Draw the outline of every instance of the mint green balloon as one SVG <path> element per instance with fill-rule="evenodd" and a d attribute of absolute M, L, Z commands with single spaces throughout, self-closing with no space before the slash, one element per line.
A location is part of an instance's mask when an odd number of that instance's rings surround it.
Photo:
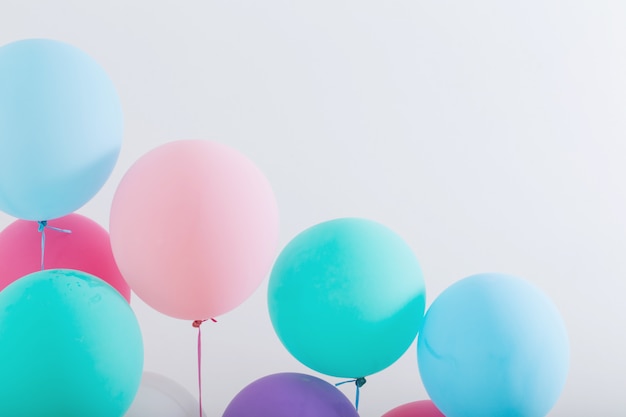
<path fill-rule="evenodd" d="M 129 407 L 138 389 L 143 369 L 143 345 L 139 326 L 134 314 L 127 302 L 114 288 L 98 278 L 83 272 L 71 270 L 48 270 L 34 273 L 15 281 L 0 292 L 0 417 L 122 417 Z"/>
<path fill-rule="evenodd" d="M 425 304 L 425 287 L 420 266 L 411 248 L 396 234 L 385 226 L 369 220 L 354 218 L 343 218 L 322 223 L 308 229 L 297 236 L 286 246 L 276 261 L 271 274 L 268 292 L 268 307 L 273 326 L 282 343 L 293 356 L 305 365 L 321 373 L 338 377 L 355 378 L 368 376 L 388 367 L 406 351 L 414 340 L 423 319 Z"/>

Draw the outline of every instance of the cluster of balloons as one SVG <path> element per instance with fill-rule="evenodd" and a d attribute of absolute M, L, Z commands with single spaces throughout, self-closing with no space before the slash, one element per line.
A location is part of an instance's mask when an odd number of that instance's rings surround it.
<path fill-rule="evenodd" d="M 73 46 L 45 39 L 33 39 L 11 43 L 0 48 L 0 210 L 20 219 L 0 232 L 0 416 L 26 416 L 122 416 L 131 404 L 139 386 L 143 365 L 143 343 L 138 323 L 129 305 L 130 289 L 120 273 L 112 254 L 108 232 L 93 221 L 73 213 L 96 194 L 109 176 L 117 160 L 122 141 L 123 121 L 120 101 L 112 82 L 101 67 L 89 56 Z M 44 248 L 47 229 L 47 263 L 44 271 Z"/>
<path fill-rule="evenodd" d="M 302 363 L 323 374 L 354 378 L 357 385 L 366 376 L 388 367 L 405 352 L 418 333 L 417 356 L 421 378 L 432 402 L 407 405 L 388 413 L 386 417 L 444 415 L 448 417 L 501 416 L 544 417 L 554 406 L 565 384 L 569 361 L 569 344 L 566 330 L 560 314 L 550 299 L 535 286 L 520 278 L 504 274 L 484 273 L 462 279 L 438 295 L 424 316 L 424 282 L 419 265 L 408 245 L 397 235 L 382 225 L 365 219 L 337 219 L 316 225 L 296 236 L 281 252 L 271 272 L 268 294 L 268 305 L 274 329 L 287 350 Z"/>
<path fill-rule="evenodd" d="M 110 233 L 88 218 L 73 213 L 95 195 L 111 173 L 120 150 L 123 126 L 120 102 L 110 79 L 96 62 L 80 50 L 60 42 L 40 39 L 16 42 L 0 48 L 0 209 L 18 219 L 0 233 L 0 342 L 0 367 L 0 416 L 197 416 L 197 400 L 169 378 L 143 371 L 143 346 L 138 323 L 129 305 L 131 290 L 155 310 L 172 317 L 200 322 L 227 313 L 248 299 L 270 271 L 267 303 L 273 327 L 282 344 L 299 362 L 324 375 L 352 379 L 359 389 L 369 376 L 388 368 L 404 354 L 418 337 L 417 356 L 421 378 L 431 399 L 409 403 L 387 412 L 384 417 L 545 416 L 559 397 L 567 375 L 569 348 L 565 327 L 555 306 L 539 289 L 519 278 L 501 274 L 480 274 L 460 280 L 437 297 L 426 312 L 425 282 L 420 265 L 410 246 L 396 232 L 372 220 L 356 218 L 335 219 L 312 226 L 294 237 L 275 258 L 278 241 L 278 209 L 271 185 L 254 163 L 231 147 L 203 140 L 180 140 L 161 145 L 138 159 L 123 177 L 115 193 L 110 212 Z M 335 386 L 310 375 L 282 373 L 266 376 L 248 385 L 230 402 L 223 417 L 299 416 L 356 417 L 358 409 Z M 36 391 L 37 402 L 29 398 Z"/>
<path fill-rule="evenodd" d="M 131 289 L 156 310 L 176 318 L 202 321 L 232 310 L 253 293 L 272 266 L 278 239 L 278 209 L 270 184 L 249 158 L 226 146 L 202 140 L 176 141 L 158 148 L 140 158 L 125 175 L 116 192 L 110 213 L 110 233 L 89 219 L 74 212 L 93 197 L 111 174 L 120 150 L 124 123 L 119 97 L 105 71 L 87 54 L 65 43 L 44 39 L 29 39 L 0 47 L 0 210 L 19 219 L 0 233 L 0 326 L 0 345 L 0 416 L 94 416 L 121 417 L 140 390 L 138 401 L 149 394 L 154 377 L 143 375 L 143 347 L 139 328 L 129 303 Z M 172 383 L 161 391 L 161 402 L 174 393 Z M 32 392 L 38 392 L 38 401 L 27 401 Z"/>

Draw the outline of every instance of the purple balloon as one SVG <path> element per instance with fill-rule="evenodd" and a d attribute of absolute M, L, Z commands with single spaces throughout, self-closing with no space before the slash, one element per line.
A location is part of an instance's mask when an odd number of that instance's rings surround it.
<path fill-rule="evenodd" d="M 225 410 L 223 417 L 359 417 L 355 408 L 345 395 L 334 386 L 318 378 L 308 375 L 296 373 L 278 373 L 260 378 L 247 386 L 236 395 Z"/>

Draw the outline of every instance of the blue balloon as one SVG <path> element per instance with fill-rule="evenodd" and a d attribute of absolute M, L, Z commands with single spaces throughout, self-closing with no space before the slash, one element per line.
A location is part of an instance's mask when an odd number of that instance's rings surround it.
<path fill-rule="evenodd" d="M 131 404 L 140 384 L 143 366 L 143 346 L 140 328 L 133 312 L 125 299 L 112 287 L 100 279 L 83 272 L 70 270 L 47 270 L 28 275 L 12 283 L 0 292 L 0 417 L 122 417 Z"/>
<path fill-rule="evenodd" d="M 41 39 L 29 39 L 8 44 L 0 48 L 0 210 L 13 216 L 27 220 L 48 220 L 64 216 L 81 207 L 97 193 L 110 175 L 119 155 L 123 133 L 123 117 L 120 100 L 112 82 L 103 69 L 88 55 L 75 47 L 56 41 Z"/>
<path fill-rule="evenodd" d="M 297 236 L 283 249 L 272 270 L 268 292 L 268 306 L 273 326 L 282 343 L 293 356 L 308 367 L 325 374 L 339 377 L 358 378 L 367 376 L 387 368 L 406 352 L 415 338 L 422 322 L 425 305 L 425 287 L 421 268 L 411 248 L 401 237 L 385 226 L 370 220 L 354 218 L 344 218 L 328 221 L 311 227 Z"/>
<path fill-rule="evenodd" d="M 543 417 L 550 411 L 560 395 L 566 380 L 569 364 L 569 344 L 566 329 L 558 310 L 549 298 L 537 288 L 526 281 L 509 275 L 497 274 L 478 274 L 464 279 L 452 285 L 437 298 L 427 312 L 419 335 L 417 348 L 419 369 L 424 386 L 433 402 L 448 417 Z"/>

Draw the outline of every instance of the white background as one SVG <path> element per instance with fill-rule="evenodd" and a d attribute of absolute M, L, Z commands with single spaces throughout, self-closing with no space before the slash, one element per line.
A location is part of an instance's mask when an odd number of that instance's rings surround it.
<path fill-rule="evenodd" d="M 70 1 L 0 0 L 0 45 L 24 38 L 41 37 L 66 41 L 86 51 L 101 63 L 117 86 L 125 110 L 125 137 L 122 153 L 112 177 L 99 194 L 79 212 L 108 227 L 108 212 L 116 185 L 133 162 L 159 144 L 178 139 L 203 138 L 223 142 L 245 153 L 264 171 L 274 187 L 281 213 L 281 247 L 304 228 L 335 217 L 362 216 L 382 222 L 401 234 L 414 249 L 425 273 L 429 303 L 452 282 L 478 272 L 497 271 L 520 275 L 541 287 L 562 311 L 571 339 L 571 369 L 564 392 L 550 417 L 622 416 L 626 409 L 625 262 L 626 240 L 625 153 L 626 107 L 626 2 L 619 0 L 434 1 L 388 0 L 250 0 Z M 289 355 L 273 332 L 267 311 L 265 283 L 249 301 L 204 328 L 204 399 L 208 416 L 219 416 L 233 396 L 251 381 L 274 372 L 295 371 L 312 373 Z M 141 323 L 145 342 L 145 369 L 169 376 L 196 394 L 195 330 L 190 323 L 169 318 L 148 308 L 136 296 L 132 304 Z M 414 345 L 395 365 L 369 378 L 361 394 L 362 416 L 377 417 L 397 405 L 426 397 L 419 378 Z M 0 213 L 2 228 L 14 220 Z M 352 399 L 353 385 L 340 387 Z"/>

